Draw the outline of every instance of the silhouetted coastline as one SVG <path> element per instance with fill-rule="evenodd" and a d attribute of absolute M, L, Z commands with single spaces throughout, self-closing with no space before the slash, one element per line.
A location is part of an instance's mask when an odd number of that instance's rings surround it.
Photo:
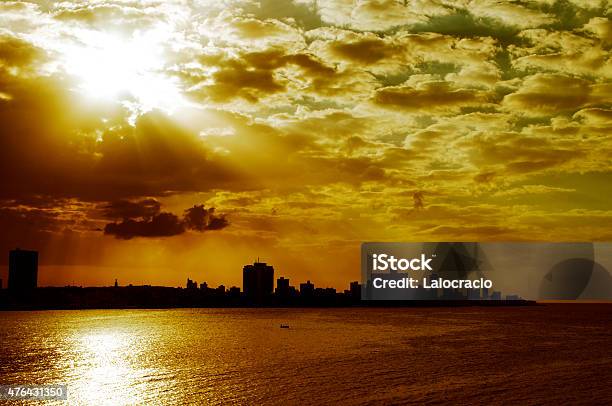
<path fill-rule="evenodd" d="M 533 305 L 535 302 L 523 300 L 426 300 L 404 301 L 368 301 L 343 293 L 332 295 L 305 297 L 280 297 L 275 294 L 257 301 L 240 294 L 207 292 L 196 289 L 192 289 L 156 286 L 126 286 L 124 287 L 45 287 L 33 289 L 29 291 L 16 293 L 5 290 L 0 291 L 0 310 L 92 309 L 109 309 L 132 308 L 152 309 L 167 308 L 188 308 L 259 307 L 426 307 L 486 306 L 488 307 Z"/>
<path fill-rule="evenodd" d="M 208 286 L 207 282 L 198 283 L 187 277 L 186 288 L 144 285 L 138 286 L 120 286 L 116 278 L 112 287 L 86 287 L 76 286 L 54 287 L 38 287 L 38 252 L 18 249 L 9 252 L 10 264 L 8 290 L 0 289 L 0 310 L 88 309 L 150 308 L 263 307 L 418 307 L 449 306 L 516 306 L 533 304 L 514 295 L 501 300 L 501 292 L 494 292 L 490 297 L 485 289 L 477 293 L 445 289 L 442 296 L 437 297 L 437 291 L 420 292 L 428 294 L 417 300 L 362 300 L 371 288 L 370 282 L 365 287 L 357 281 L 350 282 L 348 289 L 341 292 L 329 287 L 325 288 L 317 287 L 309 280 L 296 287 L 290 285 L 290 280 L 282 276 L 276 280 L 276 289 L 274 289 L 274 268 L 264 262 L 256 261 L 243 267 L 243 289 L 233 286 L 228 289 L 223 285 L 213 288 Z"/>

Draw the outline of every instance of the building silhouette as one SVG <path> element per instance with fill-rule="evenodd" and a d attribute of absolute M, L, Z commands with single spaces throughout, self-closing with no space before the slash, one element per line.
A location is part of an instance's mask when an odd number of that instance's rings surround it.
<path fill-rule="evenodd" d="M 38 251 L 33 251 L 16 249 L 9 252 L 9 267 L 8 290 L 21 291 L 35 289 L 37 286 L 38 264 Z"/>
<path fill-rule="evenodd" d="M 224 284 L 212 289 L 205 281 L 200 284 L 187 277 L 186 288 L 144 285 L 140 286 L 127 285 L 120 286 L 116 278 L 113 286 L 101 287 L 67 286 L 63 287 L 37 287 L 38 252 L 17 249 L 9 252 L 9 277 L 8 286 L 10 291 L 0 292 L 0 309 L 101 308 L 141 308 L 283 306 L 295 307 L 306 306 L 318 306 L 322 307 L 379 305 L 383 299 L 374 297 L 373 303 L 368 303 L 372 298 L 372 286 L 370 278 L 363 285 L 358 281 L 352 281 L 346 289 L 340 292 L 331 287 L 317 287 L 309 280 L 299 285 L 299 293 L 287 277 L 279 277 L 276 281 L 276 290 L 274 295 L 274 270 L 272 266 L 259 261 L 243 267 L 244 292 L 237 285 L 227 288 Z M 506 300 L 502 300 L 502 292 L 488 289 L 455 289 L 449 288 L 427 289 L 419 287 L 411 298 L 399 298 L 397 306 L 416 305 L 417 299 L 426 299 L 425 306 L 438 299 L 447 299 L 453 301 L 452 305 L 465 305 L 469 302 L 477 302 L 481 305 L 506 305 L 509 301 L 514 305 L 529 304 L 517 295 L 506 295 Z M 428 278 L 433 279 L 437 278 L 437 273 L 432 273 Z M 384 306 L 395 305 L 390 302 L 384 302 Z M 485 301 L 476 299 L 490 299 Z"/>
<path fill-rule="evenodd" d="M 290 290 L 289 279 L 283 278 L 285 277 L 281 277 L 277 279 L 277 285 L 276 292 L 275 292 L 277 296 L 285 298 L 289 296 L 290 292 Z"/>
<path fill-rule="evenodd" d="M 334 288 L 315 288 L 314 291 L 315 296 L 320 297 L 334 297 L 336 294 L 336 289 Z"/>
<path fill-rule="evenodd" d="M 197 289 L 198 285 L 196 281 L 192 281 L 191 279 L 187 278 L 186 288 L 192 290 L 193 290 Z"/>
<path fill-rule="evenodd" d="M 314 284 L 312 284 L 309 279 L 306 283 L 301 283 L 300 286 L 300 295 L 303 297 L 312 297 L 314 294 L 315 289 Z"/>
<path fill-rule="evenodd" d="M 361 295 L 362 285 L 357 281 L 352 281 L 354 282 L 350 282 L 350 294 L 353 298 L 357 299 L 361 299 Z"/>
<path fill-rule="evenodd" d="M 257 261 L 250 265 L 245 265 L 243 268 L 243 290 L 246 297 L 252 300 L 259 301 L 272 295 L 274 286 L 274 270 L 272 266 L 262 262 Z"/>

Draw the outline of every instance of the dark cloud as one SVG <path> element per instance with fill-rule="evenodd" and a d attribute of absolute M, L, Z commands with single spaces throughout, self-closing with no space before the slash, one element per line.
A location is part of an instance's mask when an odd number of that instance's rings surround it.
<path fill-rule="evenodd" d="M 214 101 L 227 101 L 236 97 L 240 97 L 252 103 L 256 102 L 261 98 L 285 90 L 285 86 L 276 79 L 273 74 L 273 70 L 262 68 L 251 68 L 246 64 L 236 60 L 229 61 L 219 70 L 212 75 L 214 83 L 206 88 L 206 91 Z"/>
<path fill-rule="evenodd" d="M 288 63 L 293 64 L 301 68 L 306 75 L 312 78 L 328 78 L 334 75 L 337 72 L 334 68 L 327 65 L 312 55 L 308 54 L 294 54 L 292 55 L 288 55 L 285 59 Z"/>
<path fill-rule="evenodd" d="M 583 1 L 575 1 L 566 1 L 542 2 L 541 7 L 544 12 L 554 14 L 557 18 L 549 27 L 559 30 L 570 30 L 579 28 L 585 24 L 592 17 L 598 16 L 605 12 L 606 1 L 601 1 L 598 8 L 593 2 Z"/>
<path fill-rule="evenodd" d="M 60 230 L 63 225 L 69 225 L 61 220 L 58 212 L 32 208 L 19 208 L 5 207 L 0 209 L 0 225 L 3 231 L 2 235 L 10 235 L 13 237 L 21 235 L 26 235 L 35 229 L 42 234 L 48 233 Z M 26 239 L 20 238 L 14 238 L 18 242 L 21 240 L 26 241 Z"/>
<path fill-rule="evenodd" d="M 218 69 L 210 77 L 201 75 L 196 72 L 191 72 L 187 75 L 183 74 L 183 79 L 195 84 L 196 90 L 191 93 L 197 97 L 204 97 L 216 102 L 225 102 L 240 98 L 252 103 L 256 103 L 261 99 L 287 90 L 287 82 L 279 79 L 275 73 L 278 69 L 289 66 L 294 66 L 300 69 L 305 76 L 312 80 L 320 80 L 324 78 L 332 78 L 337 71 L 333 68 L 328 66 L 313 55 L 304 53 L 288 54 L 279 48 L 258 52 L 247 52 L 231 58 L 223 55 L 211 55 L 200 58 L 200 62 L 206 66 L 214 66 Z M 208 83 L 202 87 L 198 85 L 203 82 Z"/>
<path fill-rule="evenodd" d="M 186 227 L 197 231 L 214 230 L 222 229 L 229 224 L 224 215 L 219 216 L 215 215 L 215 208 L 206 209 L 203 205 L 194 205 L 193 207 L 185 211 L 184 222 Z"/>
<path fill-rule="evenodd" d="M 21 198 L 33 195 L 47 195 L 57 197 L 75 197 L 84 200 L 110 201 L 135 196 L 158 196 L 170 191 L 200 191 L 215 187 L 225 187 L 241 178 L 239 174 L 211 156 L 196 133 L 187 130 L 160 111 L 152 111 L 138 117 L 132 125 L 128 121 L 127 112 L 115 104 L 101 104 L 83 103 L 70 91 L 71 85 L 58 78 L 21 78 L 2 73 L 0 68 L 0 89 L 12 98 L 0 102 L 0 198 Z"/>
<path fill-rule="evenodd" d="M 140 115 L 131 123 L 128 111 L 118 103 L 99 100 L 83 100 L 73 91 L 74 85 L 67 76 L 38 76 L 30 73 L 35 71 L 42 54 L 38 48 L 24 41 L 8 36 L 0 36 L 0 113 L 0 199 L 21 199 L 33 196 L 72 197 L 84 200 L 107 201 L 138 196 L 158 196 L 169 192 L 200 191 L 215 187 L 226 187 L 242 177 L 212 156 L 196 132 L 187 130 L 163 112 L 156 110 Z"/>
<path fill-rule="evenodd" d="M 105 217 L 112 218 L 138 218 L 136 217 L 150 218 L 156 215 L 160 212 L 161 205 L 156 199 L 145 199 L 135 202 L 127 200 L 120 200 L 109 203 L 103 207 L 103 213 Z"/>
<path fill-rule="evenodd" d="M 61 217 L 59 212 L 55 211 L 39 209 L 27 207 L 2 207 L 0 210 L 0 228 L 2 231 L 0 234 L 0 264 L 5 264 L 8 258 L 7 254 L 9 250 L 17 248 L 38 250 L 43 252 L 43 254 L 47 254 L 47 248 L 54 234 L 61 232 L 64 227 L 71 227 L 73 223 Z"/>
<path fill-rule="evenodd" d="M 409 28 L 411 32 L 433 32 L 448 35 L 452 35 L 461 38 L 488 37 L 494 38 L 504 45 L 518 43 L 517 35 L 521 30 L 517 27 L 510 26 L 492 18 L 482 17 L 478 17 L 466 10 L 459 9 L 454 13 L 446 15 L 437 16 L 433 16 L 424 23 L 418 23 Z"/>
<path fill-rule="evenodd" d="M 175 214 L 164 212 L 153 216 L 149 219 L 138 220 L 130 219 L 125 219 L 118 223 L 111 223 L 106 225 L 104 229 L 104 234 L 113 235 L 119 239 L 131 239 L 135 237 L 167 237 L 181 234 L 185 232 L 185 228 L 183 223 Z"/>
<path fill-rule="evenodd" d="M 117 217 L 122 217 L 123 221 L 106 224 L 104 228 L 104 234 L 127 240 L 137 237 L 167 237 L 182 234 L 188 230 L 202 232 L 210 230 L 219 230 L 227 227 L 229 223 L 224 215 L 215 215 L 215 208 L 206 208 L 202 205 L 195 205 L 185 211 L 183 219 L 173 213 L 159 211 L 159 201 L 148 199 L 137 202 L 122 201 L 110 204 L 106 207 L 112 207 L 109 211 Z"/>
<path fill-rule="evenodd" d="M 374 97 L 374 103 L 381 106 L 392 108 L 398 108 L 416 111 L 455 110 L 461 107 L 482 104 L 484 98 L 481 92 L 471 89 L 454 89 L 449 82 L 436 81 L 419 84 L 417 87 L 407 86 L 403 86 L 389 87 L 378 90 Z"/>
<path fill-rule="evenodd" d="M 286 20 L 290 19 L 300 26 L 307 30 L 320 27 L 322 23 L 316 8 L 308 4 L 291 1 L 267 0 L 261 0 L 256 2 L 245 2 L 244 6 L 246 12 L 261 18 L 272 18 L 282 20 Z"/>
<path fill-rule="evenodd" d="M 197 136 L 181 127 L 164 114 L 159 112 L 145 114 L 137 119 L 134 127 L 125 125 L 116 130 L 107 131 L 102 141 L 98 146 L 102 156 L 96 169 L 102 175 L 109 175 L 129 182 L 131 177 L 142 185 L 148 182 L 157 182 L 160 190 L 164 188 L 170 189 L 197 188 L 203 180 L 224 176 L 219 168 L 208 159 L 208 153 L 201 141 Z"/>
<path fill-rule="evenodd" d="M 592 8 L 575 6 L 578 0 L 524 2 L 472 1 L 458 5 L 446 0 L 433 2 L 361 1 L 316 1 L 266 0 L 201 8 L 194 2 L 167 3 L 111 0 L 91 3 L 45 1 L 0 3 L 4 24 L 0 38 L 0 209 L 3 243 L 38 249 L 76 229 L 80 239 L 96 238 L 95 249 L 114 244 L 109 237 L 100 245 L 101 230 L 119 239 L 164 237 L 227 228 L 228 220 L 212 208 L 192 204 L 188 197 L 200 192 L 218 207 L 229 207 L 220 197 L 254 193 L 261 198 L 250 206 L 245 217 L 283 210 L 274 222 L 293 216 L 319 221 L 311 229 L 328 230 L 328 237 L 345 238 L 326 211 L 301 212 L 311 207 L 338 206 L 338 218 L 350 218 L 364 207 L 396 207 L 423 215 L 436 212 L 435 205 L 464 207 L 463 196 L 522 179 L 544 174 L 566 175 L 606 167 L 609 160 L 610 107 L 609 56 L 612 28 L 602 2 L 591 1 Z M 118 38 L 136 44 L 141 35 L 150 39 L 158 63 L 153 71 L 140 72 L 144 81 L 170 78 L 187 103 L 178 103 L 172 115 L 153 109 L 136 95 L 97 98 L 84 88 L 99 72 L 81 76 L 78 59 Z M 506 216 L 505 206 L 472 219 L 472 210 L 452 213 L 446 220 L 428 219 L 429 224 L 496 226 L 491 216 Z M 455 228 L 442 235 L 488 235 L 486 229 Z M 503 112 L 504 116 L 488 123 L 466 112 Z M 131 61 L 117 52 L 118 77 L 123 67 L 129 75 Z M 523 215 L 535 201 L 526 198 L 510 217 Z M 592 195 L 580 207 L 601 207 L 602 196 Z M 157 199 L 166 196 L 180 209 L 165 210 Z M 239 235 L 255 231 L 248 221 L 241 217 Z M 354 226 L 355 233 L 367 233 L 365 218 Z M 238 210 L 248 198 L 227 199 Z M 427 206 L 418 190 L 427 188 Z M 71 252 L 63 242 L 57 252 Z M 270 222 L 269 229 L 287 231 Z M 556 205 L 538 207 L 552 212 Z M 152 84 L 150 92 L 163 97 Z M 321 194 L 304 194 L 312 188 Z M 397 189 L 407 193 L 395 198 Z"/>
<path fill-rule="evenodd" d="M 398 47 L 387 43 L 381 39 L 377 38 L 369 38 L 347 43 L 339 42 L 333 43 L 330 47 L 333 54 L 340 57 L 365 64 L 372 64 L 386 58 L 392 57 L 400 51 Z"/>
<path fill-rule="evenodd" d="M 594 108 L 590 108 L 588 109 L 584 109 L 576 113 L 574 117 L 584 122 L 588 123 L 592 123 L 601 125 L 612 124 L 612 109 Z"/>
<path fill-rule="evenodd" d="M 0 35 L 0 69 L 10 67 L 23 67 L 27 66 L 42 56 L 44 52 L 38 48 L 32 45 L 27 42 L 9 35 Z"/>
<path fill-rule="evenodd" d="M 472 142 L 472 150 L 470 154 L 474 163 L 481 168 L 493 165 L 504 165 L 508 172 L 513 174 L 535 172 L 560 166 L 570 161 L 582 159 L 586 152 L 575 147 L 570 148 L 557 140 L 532 137 L 514 133 L 506 133 L 480 137 Z M 475 180 L 481 182 L 487 182 L 492 180 L 495 174 L 485 172 L 476 176 Z"/>
<path fill-rule="evenodd" d="M 520 111 L 527 115 L 548 115 L 556 113 L 567 113 L 575 111 L 592 100 L 593 87 L 589 81 L 564 75 L 554 74 L 544 74 L 540 73 L 527 77 L 519 90 L 504 97 L 503 104 L 507 108 Z"/>

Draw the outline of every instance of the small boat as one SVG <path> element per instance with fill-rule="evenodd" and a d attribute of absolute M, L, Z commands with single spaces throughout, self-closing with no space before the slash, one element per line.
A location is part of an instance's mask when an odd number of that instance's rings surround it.
<path fill-rule="evenodd" d="M 281 323 L 280 328 L 283 328 L 288 329 L 289 327 L 289 325 L 287 324 L 282 324 Z"/>

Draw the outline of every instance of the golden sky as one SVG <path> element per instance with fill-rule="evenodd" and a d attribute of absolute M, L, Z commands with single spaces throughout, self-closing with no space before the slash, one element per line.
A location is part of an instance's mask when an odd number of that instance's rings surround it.
<path fill-rule="evenodd" d="M 359 248 L 361 241 L 409 241 L 612 240 L 612 6 L 605 0 L 547 0 L 519 1 L 467 0 L 399 1 L 395 0 L 95 1 L 3 1 L 0 6 L 0 243 L 5 266 L 8 248 L 37 248 L 41 253 L 40 284 L 110 285 L 117 277 L 121 283 L 183 285 L 185 279 L 241 285 L 241 266 L 259 257 L 296 283 L 306 279 L 343 289 L 359 276 Z"/>

